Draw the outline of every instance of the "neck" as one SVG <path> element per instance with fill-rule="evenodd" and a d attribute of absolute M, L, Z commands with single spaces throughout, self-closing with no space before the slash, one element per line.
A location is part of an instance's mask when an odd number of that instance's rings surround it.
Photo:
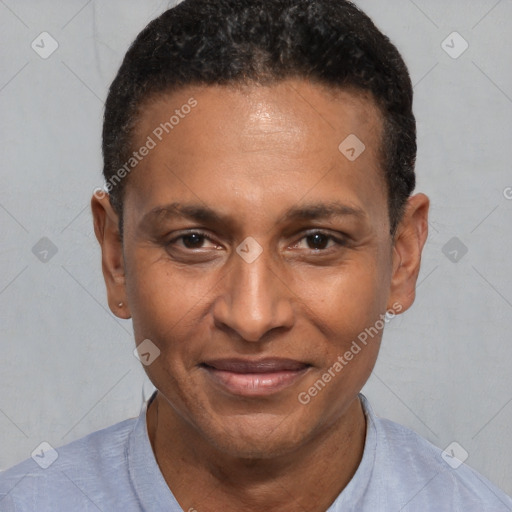
<path fill-rule="evenodd" d="M 221 452 L 209 443 L 187 424 L 179 418 L 159 392 L 147 410 L 148 433 L 156 459 L 165 480 L 173 494 L 184 510 L 192 512 L 235 512 L 243 511 L 293 512 L 304 510 L 315 512 L 324 512 L 351 480 L 362 458 L 366 432 L 366 421 L 360 401 L 356 398 L 341 418 L 323 432 L 291 453 L 277 457 L 262 459 L 250 459 L 236 458 Z"/>

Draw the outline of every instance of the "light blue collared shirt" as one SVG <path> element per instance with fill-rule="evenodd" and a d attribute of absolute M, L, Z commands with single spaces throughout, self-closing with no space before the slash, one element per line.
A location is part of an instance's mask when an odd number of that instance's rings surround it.
<path fill-rule="evenodd" d="M 94 433 L 41 456 L 38 464 L 31 458 L 0 474 L 0 512 L 183 512 L 161 474 L 150 444 L 146 422 L 147 403 L 137 418 L 129 419 Z M 353 478 L 326 512 L 455 512 L 512 512 L 512 499 L 468 466 L 452 459 L 430 443 L 409 429 L 390 421 L 376 417 L 366 399 L 361 393 L 360 397 L 367 420 L 366 440 L 362 460 Z M 202 508 L 208 510 L 207 504 L 196 503 L 193 508 L 200 512 Z M 41 468 L 52 461 L 52 456 L 57 459 L 45 469 Z"/>

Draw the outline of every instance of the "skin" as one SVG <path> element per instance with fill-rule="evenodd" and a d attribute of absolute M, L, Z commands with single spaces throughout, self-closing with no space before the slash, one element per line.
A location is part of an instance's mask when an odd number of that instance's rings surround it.
<path fill-rule="evenodd" d="M 95 232 L 102 249 L 102 262 L 110 309 L 121 318 L 132 318 L 137 344 L 149 338 L 162 352 L 145 370 L 159 392 L 147 412 L 148 434 L 162 474 L 184 511 L 325 511 L 352 478 L 363 454 L 366 424 L 358 394 L 370 375 L 377 358 L 382 330 L 305 406 L 298 401 L 298 394 L 308 390 L 349 348 L 355 338 L 394 305 L 402 313 L 413 303 L 422 250 L 427 236 L 428 198 L 423 194 L 412 195 L 394 238 L 390 234 L 386 187 L 380 163 L 381 116 L 371 97 L 351 90 L 334 91 L 299 79 L 271 85 L 189 87 L 154 99 L 146 105 L 138 123 L 134 147 L 139 147 L 156 127 L 193 96 L 199 104 L 142 160 L 128 178 L 124 204 L 124 240 L 120 241 L 117 215 L 106 198 L 92 197 Z M 296 382 L 275 394 L 263 396 L 237 396 L 215 385 L 201 363 L 215 358 L 248 358 L 279 357 L 293 359 L 310 365 Z M 175 202 L 209 207 L 225 218 L 220 223 L 162 214 L 148 219 L 146 215 L 156 207 Z M 331 217 L 283 218 L 287 210 L 337 201 L 359 212 Z M 352 132 L 365 144 L 366 149 L 353 163 L 340 153 L 338 146 Z M 263 249 L 258 258 L 248 264 L 235 250 L 248 237 L 253 237 Z M 177 238 L 189 229 L 198 230 L 210 238 Z M 309 236 L 319 231 L 328 238 Z"/>

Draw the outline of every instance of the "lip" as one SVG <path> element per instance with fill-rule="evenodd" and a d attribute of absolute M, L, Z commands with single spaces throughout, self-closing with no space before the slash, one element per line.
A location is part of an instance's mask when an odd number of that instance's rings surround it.
<path fill-rule="evenodd" d="M 204 362 L 201 366 L 209 377 L 215 384 L 231 394 L 250 397 L 264 396 L 274 394 L 291 386 L 301 379 L 312 365 L 293 360 L 278 358 L 270 358 L 255 360 L 232 358 L 230 359 L 220 359 Z"/>

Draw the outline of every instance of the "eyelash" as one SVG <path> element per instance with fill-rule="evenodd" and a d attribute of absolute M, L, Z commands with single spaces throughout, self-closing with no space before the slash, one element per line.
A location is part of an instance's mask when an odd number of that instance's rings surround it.
<path fill-rule="evenodd" d="M 339 238 L 329 233 L 319 230 L 313 230 L 303 235 L 298 241 L 293 244 L 295 246 L 301 241 L 309 237 L 316 235 L 321 235 L 327 237 L 327 244 L 331 241 L 335 243 L 339 247 L 343 247 L 347 245 L 347 240 L 343 238 Z M 209 235 L 200 231 L 190 231 L 174 238 L 165 244 L 169 247 L 175 245 L 177 241 L 186 237 L 194 235 L 207 240 L 216 245 L 216 242 Z M 324 249 L 309 249 L 310 252 L 314 254 L 323 253 L 327 253 L 334 248 L 332 247 Z M 181 248 L 187 251 L 194 251 L 194 249 L 183 247 Z"/>

